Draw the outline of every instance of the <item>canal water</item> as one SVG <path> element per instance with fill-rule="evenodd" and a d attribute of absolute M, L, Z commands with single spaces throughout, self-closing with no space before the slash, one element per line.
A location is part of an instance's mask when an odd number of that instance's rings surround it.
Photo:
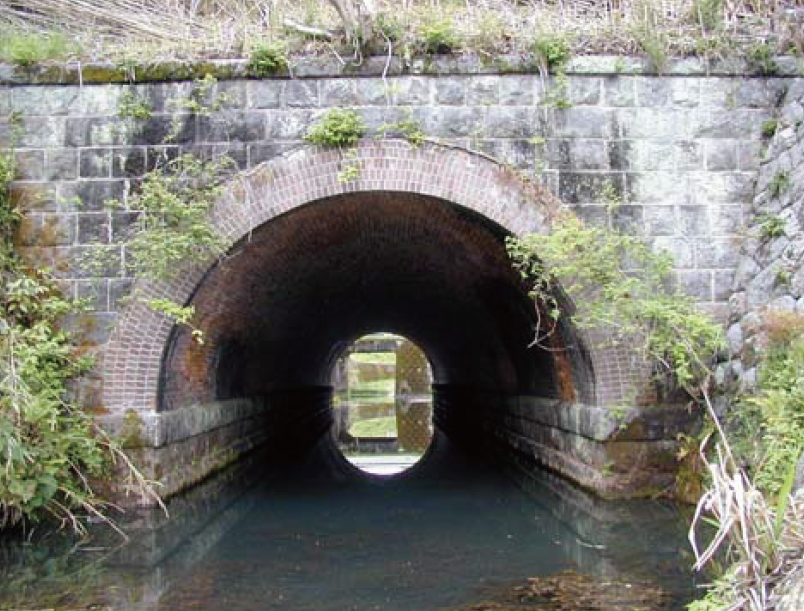
<path fill-rule="evenodd" d="M 340 456 L 334 444 L 324 440 L 304 458 L 268 470 L 258 454 L 237 468 L 228 470 L 170 504 L 171 519 L 153 511 L 131 516 L 125 526 L 131 538 L 125 545 L 110 531 L 98 528 L 91 539 L 32 536 L 27 545 L 6 541 L 0 545 L 0 609 L 115 610 L 341 611 L 578 610 L 680 611 L 693 594 L 684 514 L 674 505 L 655 501 L 606 503 L 547 475 L 514 481 L 464 454 L 438 435 L 422 462 L 393 479 L 363 474 Z"/>

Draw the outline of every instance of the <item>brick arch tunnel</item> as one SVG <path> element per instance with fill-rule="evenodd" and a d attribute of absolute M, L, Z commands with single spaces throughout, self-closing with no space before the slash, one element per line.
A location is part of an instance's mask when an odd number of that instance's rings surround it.
<path fill-rule="evenodd" d="M 568 327 L 555 337 L 557 353 L 530 346 L 538 318 L 525 286 L 508 261 L 504 241 L 509 232 L 486 217 L 437 197 L 402 192 L 366 191 L 322 198 L 266 222 L 235 244 L 228 256 L 206 274 L 189 302 L 196 308 L 196 323 L 206 336 L 203 344 L 194 341 L 188 329 L 175 329 L 168 343 L 160 376 L 159 409 L 168 411 L 188 405 L 235 400 L 262 401 L 275 411 L 267 423 L 271 442 L 307 448 L 327 431 L 332 422 L 329 380 L 334 361 L 354 339 L 376 330 L 390 331 L 409 338 L 423 349 L 432 366 L 434 381 L 434 419 L 437 428 L 455 440 L 476 447 L 513 434 L 528 435 L 510 424 L 519 397 L 590 402 L 591 383 L 587 360 Z"/>
<path fill-rule="evenodd" d="M 614 418 L 609 408 L 633 405 L 635 368 L 626 348 L 601 348 L 593 332 L 582 335 L 562 326 L 549 350 L 530 346 L 538 315 L 505 252 L 505 237 L 514 234 L 549 231 L 549 219 L 559 204 L 544 188 L 526 183 L 494 161 L 461 149 L 429 144 L 416 147 L 401 141 L 362 142 L 345 160 L 342 152 L 304 147 L 235 177 L 212 212 L 212 221 L 230 245 L 224 259 L 179 270 L 169 282 L 137 282 L 138 298 L 121 314 L 104 351 L 100 376 L 101 419 L 132 442 L 134 455 L 147 475 L 160 480 L 169 496 L 258 445 L 304 448 L 326 435 L 332 421 L 330 373 L 337 357 L 352 340 L 373 331 L 389 331 L 408 337 L 425 351 L 434 373 L 434 423 L 449 439 L 512 463 L 544 465 L 584 485 L 603 491 L 653 490 L 669 481 L 670 471 L 641 470 L 658 453 L 671 458 L 675 419 L 656 426 L 636 413 L 633 427 Z M 194 306 L 206 341 L 195 343 L 188 332 L 146 306 L 147 298 L 167 298 Z M 338 179 L 343 164 L 357 164 L 359 177 L 346 183 Z"/>

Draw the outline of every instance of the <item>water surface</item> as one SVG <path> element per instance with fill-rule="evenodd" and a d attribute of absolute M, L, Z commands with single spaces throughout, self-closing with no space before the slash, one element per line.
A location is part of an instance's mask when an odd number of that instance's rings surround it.
<path fill-rule="evenodd" d="M 133 540 L 121 548 L 109 532 L 85 543 L 52 538 L 22 548 L 4 544 L 0 609 L 98 609 L 187 611 L 205 609 L 240 611 L 416 611 L 466 609 L 573 609 L 527 598 L 522 587 L 541 591 L 541 583 L 526 580 L 540 576 L 565 575 L 572 582 L 566 591 L 591 591 L 584 578 L 624 592 L 632 587 L 645 589 L 652 606 L 640 607 L 631 602 L 578 603 L 577 609 L 643 609 L 677 611 L 690 596 L 691 581 L 683 517 L 673 505 L 657 502 L 604 503 L 549 476 L 528 481 L 527 491 L 439 439 L 422 462 L 401 477 L 385 479 L 360 474 L 324 442 L 304 460 L 270 471 L 254 456 L 247 473 L 229 471 L 172 504 L 170 522 L 156 514 L 141 515 L 127 526 Z"/>

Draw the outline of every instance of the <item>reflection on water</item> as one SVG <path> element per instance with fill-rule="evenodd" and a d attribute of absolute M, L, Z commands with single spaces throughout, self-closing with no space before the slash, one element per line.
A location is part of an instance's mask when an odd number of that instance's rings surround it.
<path fill-rule="evenodd" d="M 62 539 L 22 548 L 8 544 L 1 548 L 0 609 L 98 609 L 187 611 L 201 609 L 296 611 L 504 609 L 622 609 L 680 610 L 689 595 L 684 521 L 672 506 L 657 502 L 603 503 L 554 479 L 532 480 L 529 494 L 464 456 L 439 438 L 423 461 L 403 477 L 380 481 L 367 479 L 340 458 L 332 446 L 324 442 L 303 462 L 267 478 L 255 457 L 249 475 L 260 478 L 256 483 L 231 471 L 173 503 L 171 521 L 147 513 L 128 525 L 133 541 L 116 550 L 111 535 L 78 544 Z M 636 584 L 654 593 L 652 607 L 614 606 L 537 606 L 559 591 L 565 599 L 577 592 L 593 590 L 592 583 Z M 537 582 L 531 578 L 561 574 L 550 582 Z M 608 587 L 605 596 L 615 595 L 617 588 Z"/>

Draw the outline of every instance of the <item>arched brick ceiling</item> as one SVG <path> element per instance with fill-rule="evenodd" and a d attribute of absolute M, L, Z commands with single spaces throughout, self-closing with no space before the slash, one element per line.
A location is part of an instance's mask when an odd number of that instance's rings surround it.
<path fill-rule="evenodd" d="M 528 346 L 535 324 L 532 305 L 507 260 L 504 248 L 505 230 L 474 212 L 437 198 L 409 193 L 369 191 L 338 195 L 318 200 L 270 220 L 236 244 L 228 257 L 206 275 L 192 299 L 207 340 L 202 347 L 192 342 L 185 330 L 173 334 L 164 364 L 162 378 L 162 410 L 198 401 L 257 395 L 275 390 L 328 384 L 333 360 L 349 342 L 368 332 L 383 330 L 403 334 L 422 346 L 432 362 L 436 383 L 551 396 L 556 392 L 552 356 Z"/>

